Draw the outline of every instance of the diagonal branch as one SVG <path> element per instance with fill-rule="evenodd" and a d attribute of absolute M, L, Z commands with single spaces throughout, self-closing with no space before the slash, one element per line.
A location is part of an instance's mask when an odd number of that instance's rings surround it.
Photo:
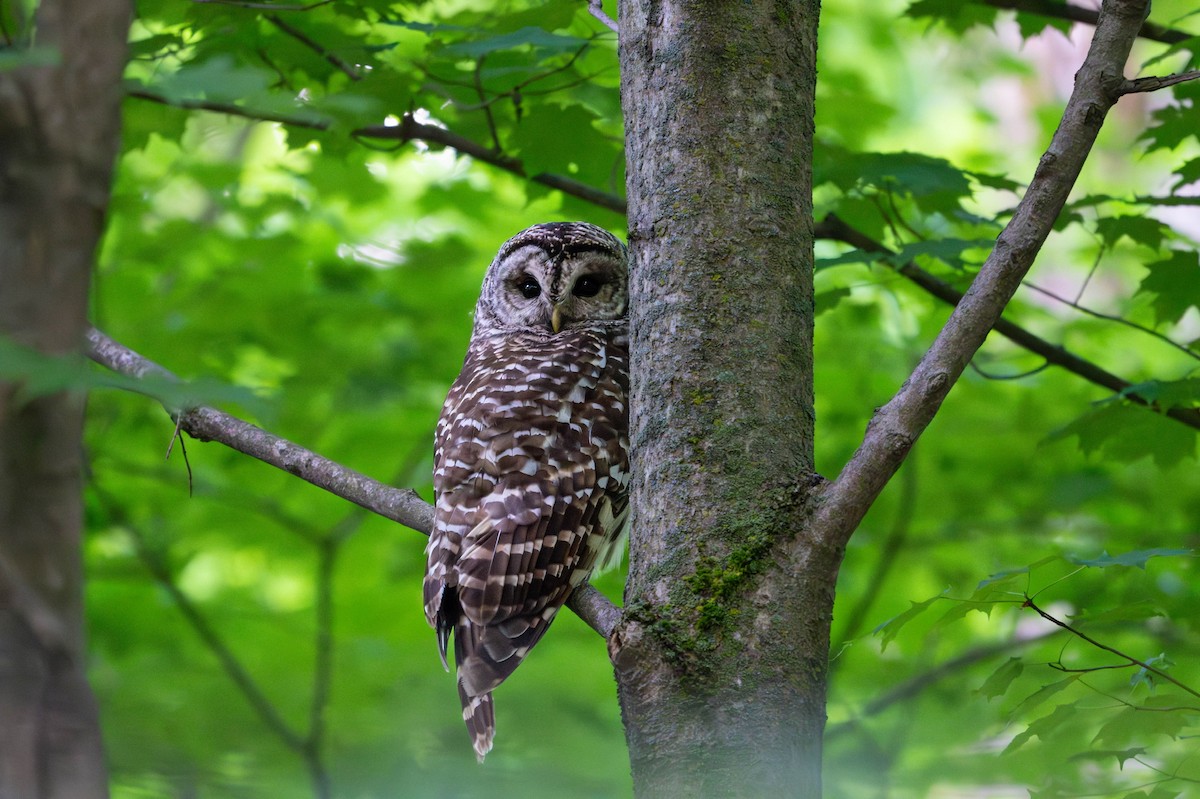
<path fill-rule="evenodd" d="M 340 465 L 298 445 L 269 433 L 254 425 L 211 407 L 201 406 L 188 409 L 168 409 L 183 431 L 200 441 L 216 441 L 272 465 L 380 515 L 428 535 L 432 524 L 432 508 L 412 490 L 394 488 Z M 173 374 L 119 343 L 92 327 L 87 333 L 88 355 L 92 360 L 119 373 L 138 378 L 151 374 L 170 379 L 178 379 Z"/>
<path fill-rule="evenodd" d="M 900 390 L 872 419 L 861 445 L 839 476 L 821 493 L 812 528 L 834 551 L 840 551 L 922 432 L 926 429 L 947 395 L 1002 314 L 1048 236 L 1084 164 L 1109 109 L 1115 104 L 1124 81 L 1123 69 L 1148 7 L 1148 0 L 1105 0 L 1089 50 L 1058 128 L 1009 224 L 1005 227 L 976 278 L 921 361 Z"/>
<path fill-rule="evenodd" d="M 626 213 L 626 202 L 624 198 L 562 175 L 551 173 L 528 174 L 522 160 L 498 152 L 445 128 L 416 121 L 411 114 L 405 114 L 398 125 L 367 126 L 354 130 L 350 135 L 357 138 L 395 141 L 401 144 L 413 141 L 421 141 L 450 148 L 461 154 L 598 206 L 622 214 Z M 295 115 L 258 111 L 231 103 L 198 99 L 172 99 L 143 88 L 127 90 L 126 96 L 190 110 L 204 110 L 259 121 L 272 122 L 310 130 L 327 131 L 331 124 L 329 120 L 300 108 Z"/>
<path fill-rule="evenodd" d="M 428 535 L 433 523 L 433 508 L 411 489 L 401 489 L 388 486 L 224 412 L 205 406 L 188 409 L 167 409 L 183 431 L 202 441 L 214 441 L 270 464 L 370 511 Z M 87 355 L 94 361 L 118 373 L 137 378 L 150 375 L 178 381 L 171 372 L 110 338 L 94 327 L 87 332 Z M 621 616 L 621 610 L 590 585 L 584 585 L 572 593 L 567 605 L 587 624 L 607 640 Z"/>
<path fill-rule="evenodd" d="M 1050 0 L 975 0 L 996 8 L 1031 13 L 1050 18 L 1067 20 L 1096 26 L 1100 15 L 1096 10 Z M 1173 45 L 1193 37 L 1191 34 L 1146 21 L 1138 32 L 1138 37 Z"/>
<path fill-rule="evenodd" d="M 528 174 L 521 160 L 490 149 L 476 142 L 437 125 L 418 122 L 411 114 L 404 114 L 399 125 L 363 127 L 353 132 L 356 137 L 406 142 L 416 140 L 441 145 L 508 172 L 621 214 L 626 213 L 626 202 L 624 198 L 600 190 L 565 176 L 548 173 Z"/>
<path fill-rule="evenodd" d="M 1132 384 L 1095 364 L 1041 338 L 1017 324 L 1001 318 L 994 325 L 994 330 L 1025 349 L 1042 357 L 1048 363 L 1056 365 L 1117 394 L 1128 391 Z M 835 215 L 829 214 L 816 224 L 814 232 L 817 237 L 846 243 L 866 252 L 887 253 L 893 252 L 882 243 L 857 230 Z M 886 261 L 889 266 L 933 296 L 951 305 L 958 305 L 964 295 L 947 283 L 922 270 L 911 261 L 898 266 Z M 1164 411 L 1165 415 L 1190 427 L 1200 430 L 1200 409 L 1184 408 L 1171 408 Z M 1132 391 L 1125 396 L 1130 401 L 1157 410 L 1161 410 Z"/>

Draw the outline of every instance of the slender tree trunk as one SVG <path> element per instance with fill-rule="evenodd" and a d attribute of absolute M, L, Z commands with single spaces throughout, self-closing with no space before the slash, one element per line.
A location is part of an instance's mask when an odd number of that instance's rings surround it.
<path fill-rule="evenodd" d="M 109 195 L 119 129 L 120 78 L 126 59 L 126 39 L 131 11 L 127 0 L 42 0 L 33 19 L 21 19 L 10 3 L 4 9 L 9 51 L 30 53 L 29 64 L 0 73 L 0 336 L 49 356 L 78 353 L 86 326 L 89 277 Z M 108 795 L 96 705 L 86 681 L 81 569 L 83 395 L 72 391 L 30 397 L 19 382 L 0 383 L 0 797 L 7 799 L 89 799 Z"/>
<path fill-rule="evenodd" d="M 619 7 L 622 93 L 627 132 L 633 365 L 631 406 L 635 480 L 626 617 L 610 640 L 638 795 L 649 797 L 731 795 L 819 797 L 829 626 L 839 554 L 803 542 L 813 478 L 811 165 L 818 1 L 729 3 L 680 0 L 624 0 Z"/>

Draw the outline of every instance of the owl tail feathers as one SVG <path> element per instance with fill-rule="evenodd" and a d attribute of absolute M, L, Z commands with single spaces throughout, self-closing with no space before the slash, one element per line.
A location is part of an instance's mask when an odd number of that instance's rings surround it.
<path fill-rule="evenodd" d="M 460 679 L 458 687 L 463 710 L 463 718 L 471 738 L 478 762 L 482 764 L 487 753 L 492 749 L 495 731 L 494 708 L 491 691 L 475 696 L 468 695 Z"/>

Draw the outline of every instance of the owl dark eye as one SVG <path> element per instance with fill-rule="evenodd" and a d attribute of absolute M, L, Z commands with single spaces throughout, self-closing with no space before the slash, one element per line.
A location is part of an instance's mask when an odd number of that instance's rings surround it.
<path fill-rule="evenodd" d="M 540 284 L 531 275 L 523 275 L 517 282 L 517 288 L 526 299 L 532 299 L 538 296 L 541 292 Z"/>
<path fill-rule="evenodd" d="M 584 275 L 577 280 L 572 288 L 572 292 L 575 296 L 583 298 L 588 298 L 596 296 L 601 288 L 602 282 L 600 278 L 594 275 Z"/>

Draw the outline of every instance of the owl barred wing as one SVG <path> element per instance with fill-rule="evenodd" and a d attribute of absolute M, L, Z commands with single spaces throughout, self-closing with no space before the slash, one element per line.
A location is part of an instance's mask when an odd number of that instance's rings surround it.
<path fill-rule="evenodd" d="M 425 587 L 426 611 L 443 651 L 452 627 L 465 718 L 480 755 L 491 742 L 491 702 L 478 699 L 508 677 L 545 631 L 572 590 L 585 579 L 610 542 L 615 541 L 627 502 L 625 347 L 623 334 L 617 339 L 583 333 L 527 343 L 522 338 L 474 342 L 459 382 L 452 389 L 438 430 L 435 481 L 438 498 Z"/>
<path fill-rule="evenodd" d="M 485 274 L 466 360 L 444 406 L 437 428 L 434 481 L 437 498 L 424 590 L 425 612 L 435 629 L 443 662 L 452 635 L 463 716 L 480 760 L 491 747 L 495 727 L 491 690 L 508 677 L 549 627 L 556 612 L 614 542 L 625 515 L 628 480 L 627 352 L 627 262 L 624 244 L 603 229 L 584 223 L 547 223 L 524 230 L 503 244 Z"/>

